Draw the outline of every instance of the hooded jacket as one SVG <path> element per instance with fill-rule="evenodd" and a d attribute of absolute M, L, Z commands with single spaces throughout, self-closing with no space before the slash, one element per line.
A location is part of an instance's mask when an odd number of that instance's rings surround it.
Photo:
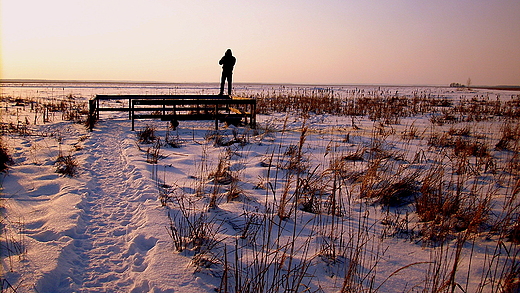
<path fill-rule="evenodd" d="M 232 55 L 232 53 L 230 49 L 228 49 L 225 53 L 225 55 L 220 59 L 219 64 L 222 65 L 223 71 L 228 72 L 232 72 L 233 70 L 233 68 L 236 62 L 236 58 Z"/>

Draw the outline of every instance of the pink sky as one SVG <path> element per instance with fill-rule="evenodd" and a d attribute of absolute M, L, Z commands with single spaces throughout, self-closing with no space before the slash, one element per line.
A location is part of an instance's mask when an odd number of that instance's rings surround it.
<path fill-rule="evenodd" d="M 237 59 L 234 78 L 236 82 L 345 84 L 387 84 L 444 85 L 453 82 L 466 83 L 469 77 L 475 85 L 520 85 L 520 0 L 506 0 L 374 1 L 354 0 L 290 1 L 231 1 L 191 0 L 187 1 L 153 0 L 86 0 L 0 0 L 1 18 L 1 79 L 123 80 L 181 82 L 219 82 L 220 70 L 218 61 L 227 48 L 231 48 Z"/>

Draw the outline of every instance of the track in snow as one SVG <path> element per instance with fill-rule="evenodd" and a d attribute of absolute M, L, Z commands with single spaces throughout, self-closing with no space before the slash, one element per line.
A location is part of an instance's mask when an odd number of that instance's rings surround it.
<path fill-rule="evenodd" d="M 110 123 L 110 127 L 100 126 L 85 146 L 85 151 L 88 155 L 84 166 L 87 171 L 86 191 L 82 203 L 77 207 L 82 209 L 78 235 L 74 241 L 73 251 L 77 256 L 76 260 L 72 265 L 68 274 L 63 275 L 60 284 L 62 291 L 97 292 L 129 292 L 133 289 L 139 289 L 142 283 L 137 276 L 147 268 L 146 254 L 156 245 L 157 238 L 140 235 L 137 231 L 139 227 L 145 224 L 146 219 L 142 205 L 146 199 L 152 197 L 154 188 L 150 180 L 144 178 L 139 169 L 129 163 L 125 146 L 125 133 L 120 125 L 116 123 Z"/>

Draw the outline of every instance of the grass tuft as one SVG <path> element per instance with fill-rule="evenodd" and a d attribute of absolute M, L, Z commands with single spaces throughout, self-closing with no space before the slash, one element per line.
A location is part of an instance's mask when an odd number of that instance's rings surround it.
<path fill-rule="evenodd" d="M 144 129 L 137 132 L 138 141 L 139 143 L 148 144 L 155 142 L 157 138 L 156 134 L 156 130 L 155 127 L 147 125 Z"/>
<path fill-rule="evenodd" d="M 7 148 L 4 144 L 0 136 L 0 172 L 7 170 L 8 166 L 14 163 L 11 156 Z"/>
<path fill-rule="evenodd" d="M 56 165 L 56 173 L 59 173 L 70 177 L 74 177 L 78 174 L 77 173 L 78 164 L 75 158 L 71 155 L 63 156 L 62 155 L 57 158 Z"/>

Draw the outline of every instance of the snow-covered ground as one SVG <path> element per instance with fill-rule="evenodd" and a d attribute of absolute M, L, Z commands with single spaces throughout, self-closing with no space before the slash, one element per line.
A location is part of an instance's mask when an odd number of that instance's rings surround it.
<path fill-rule="evenodd" d="M 259 114 L 257 130 L 224 125 L 215 133 L 212 121 L 182 122 L 176 131 L 165 122 L 150 120 L 136 121 L 136 132 L 132 132 L 126 113 L 104 113 L 91 133 L 81 124 L 65 120 L 61 112 L 39 113 L 36 105 L 48 102 L 78 104 L 98 94 L 213 94 L 217 89 L 214 84 L 174 85 L 37 83 L 32 84 L 5 84 L 2 89 L 1 110 L 3 130 L 2 142 L 15 161 L 1 179 L 2 237 L 2 289 L 11 292 L 304 292 L 439 292 L 502 292 L 505 284 L 518 282 L 518 247 L 499 231 L 500 220 L 512 225 L 518 221 L 518 149 L 496 149 L 505 121 L 518 125 L 518 118 L 500 118 L 437 125 L 428 113 L 399 119 L 395 124 L 384 124 L 364 116 L 340 116 L 329 114 L 312 114 L 307 117 L 293 113 Z M 426 184 L 440 172 L 444 181 L 438 189 L 457 194 L 458 206 L 484 214 L 485 221 L 475 226 L 458 223 L 450 227 L 471 227 L 450 230 L 444 242 L 426 238 L 425 222 L 418 217 L 416 201 Z M 449 100 L 510 101 L 518 98 L 518 92 L 484 90 L 460 91 L 451 88 L 344 86 L 333 88 L 338 97 L 374 97 L 386 94 L 411 99 L 415 96 Z M 432 137 L 447 133 L 486 146 L 490 156 L 455 156 L 451 147 L 435 147 Z M 309 93 L 319 88 L 313 86 L 237 85 L 236 92 L 240 95 L 274 96 L 278 94 Z M 388 187 L 403 182 L 410 183 L 409 194 L 390 204 L 383 202 L 379 195 Z M 66 156 L 77 165 L 72 177 L 55 172 Z M 138 142 L 137 133 L 152 126 L 158 139 L 148 144 Z M 472 221 L 461 217 L 449 221 Z"/>

